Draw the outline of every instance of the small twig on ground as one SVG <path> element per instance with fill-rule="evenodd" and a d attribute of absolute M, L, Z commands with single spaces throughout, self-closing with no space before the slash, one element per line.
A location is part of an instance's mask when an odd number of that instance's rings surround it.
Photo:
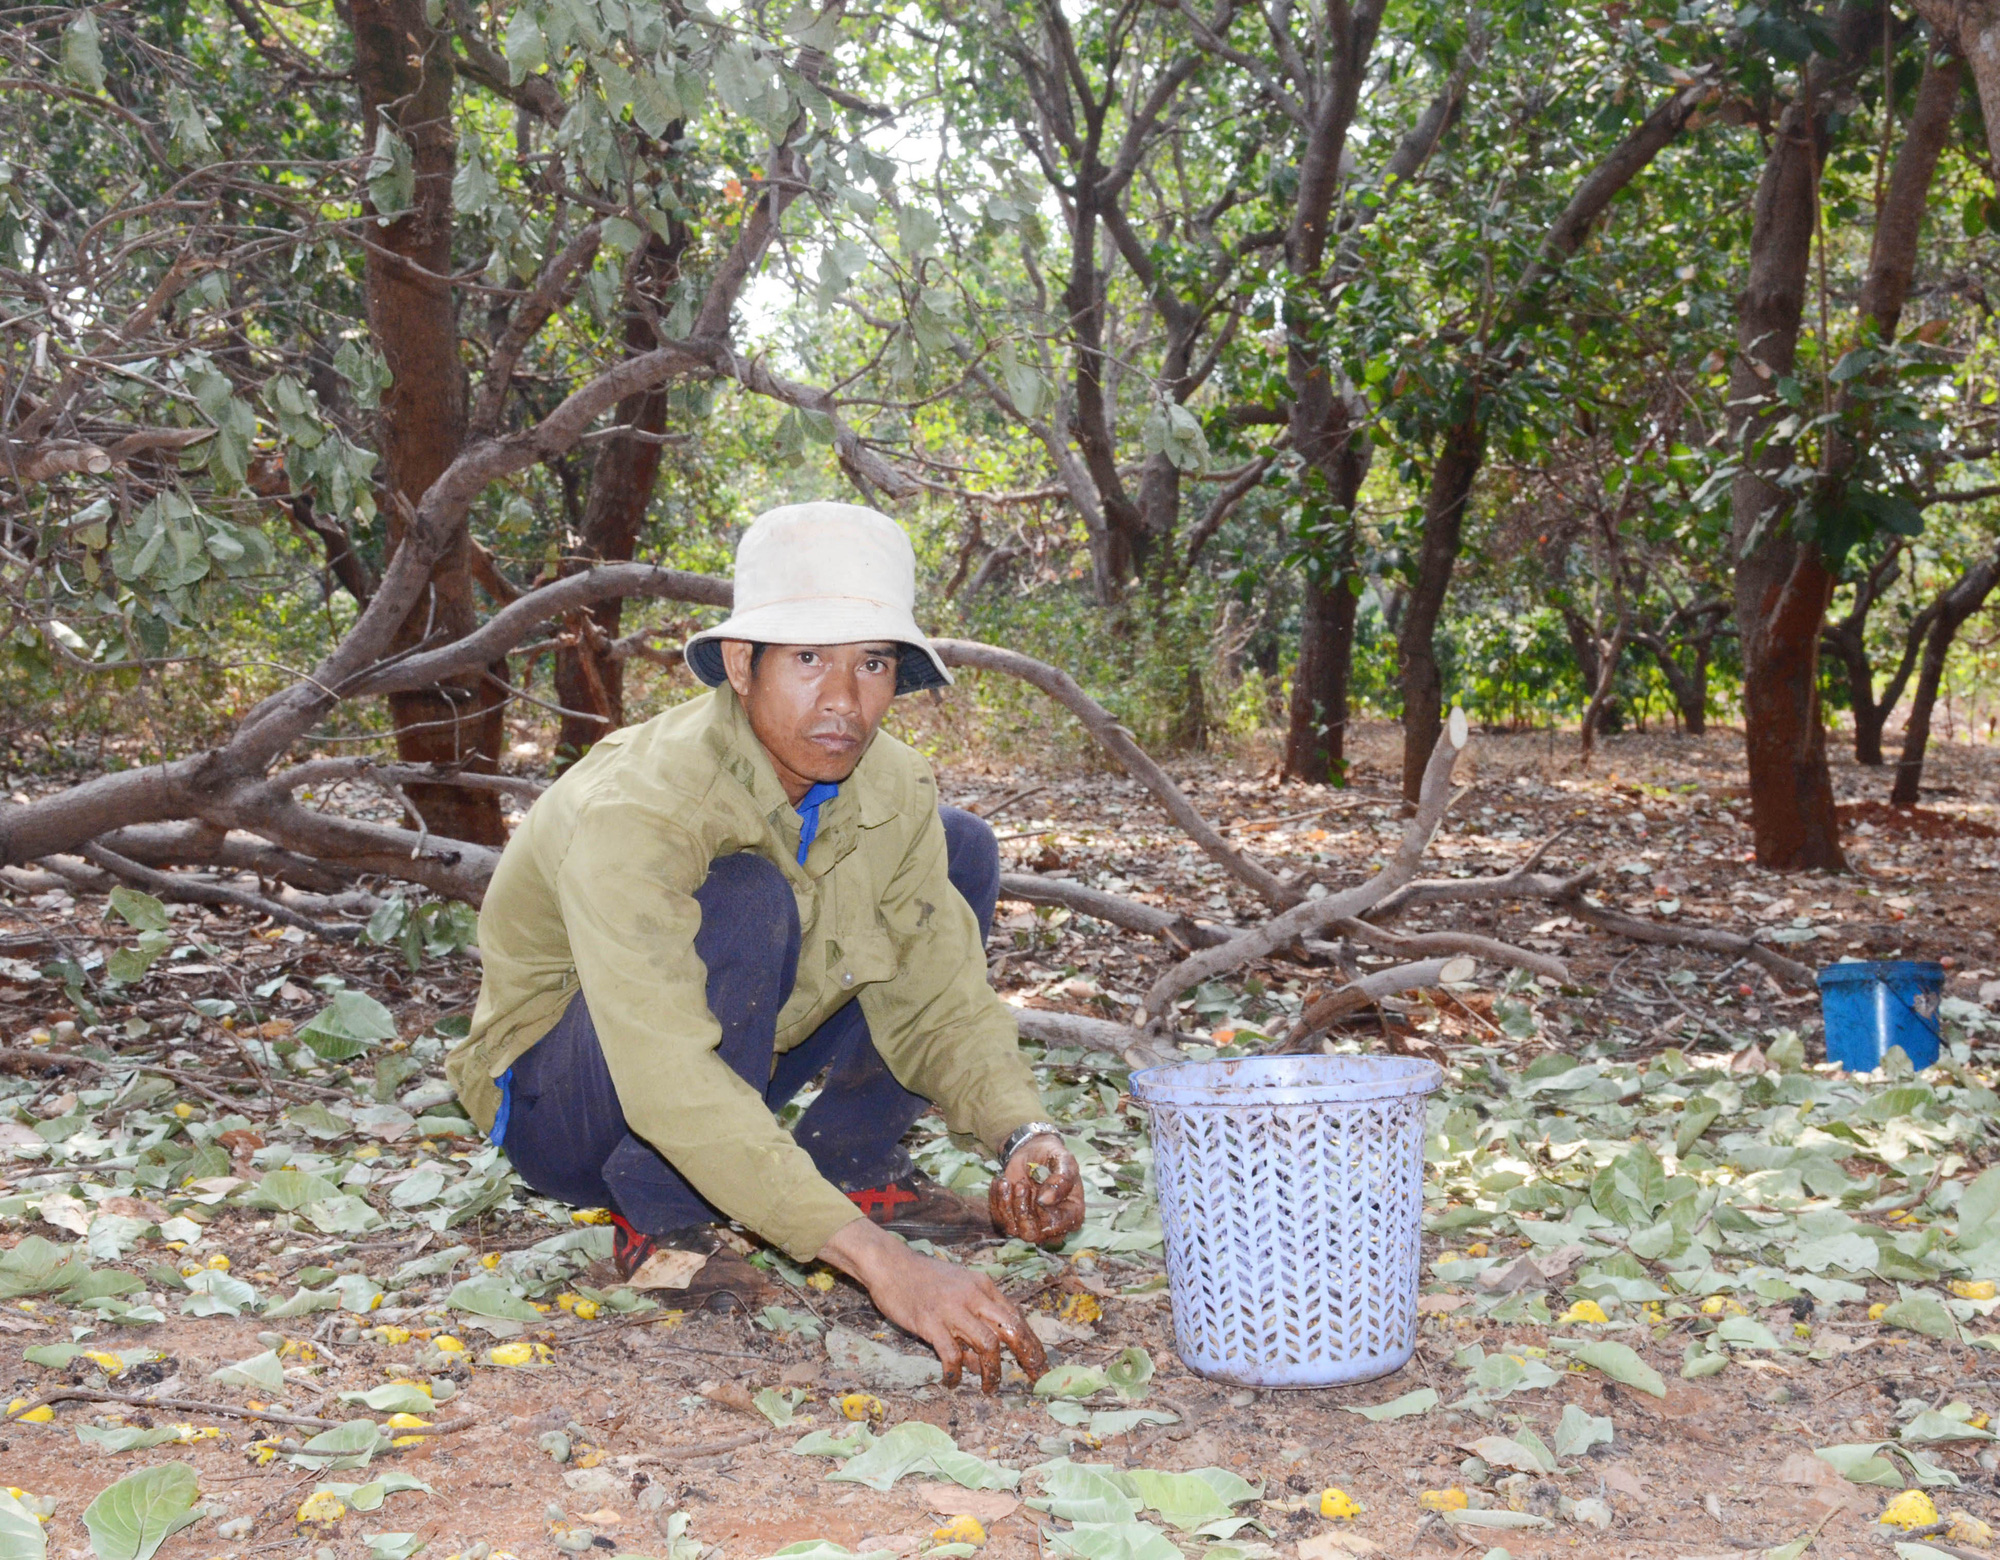
<path fill-rule="evenodd" d="M 722 1455 L 763 1442 L 771 1436 L 771 1428 L 743 1432 L 737 1435 L 713 1440 L 665 1446 L 636 1455 L 632 1460 L 632 1466 L 661 1465 L 670 1466 L 674 1462 Z"/>
<path fill-rule="evenodd" d="M 233 1042 L 237 1053 L 252 1076 L 262 1093 L 275 1096 L 276 1090 L 272 1087 L 272 1082 L 233 1025 L 224 1031 Z"/>
<path fill-rule="evenodd" d="M 119 1394 L 92 1388 L 65 1387 L 50 1391 L 0 1417 L 0 1423 L 16 1424 L 31 1423 L 22 1417 L 38 1407 L 72 1401 L 118 1404 L 152 1410 L 168 1410 L 235 1418 L 319 1430 L 335 1429 L 339 1422 L 267 1410 L 255 1410 L 232 1405 L 177 1398 L 150 1398 L 134 1394 Z"/>
<path fill-rule="evenodd" d="M 1002 814 L 1050 788 L 1048 782 L 1021 788 L 1015 792 L 1005 796 L 988 810 L 976 806 L 966 809 L 990 823 Z"/>
<path fill-rule="evenodd" d="M 0 1070 L 7 1070 L 22 1064 L 46 1066 L 81 1067 L 104 1073 L 136 1071 L 161 1075 L 178 1082 L 231 1111 L 243 1110 L 250 1102 L 221 1094 L 202 1081 L 200 1076 L 181 1069 L 156 1064 L 127 1061 L 106 1062 L 72 1053 L 21 1047 L 0 1047 Z"/>
<path fill-rule="evenodd" d="M 1934 1193 L 1942 1182 L 1945 1171 L 1945 1161 L 1941 1158 L 1924 1187 L 1919 1191 L 1885 1205 L 1867 1210 L 1873 1215 L 1880 1216 L 1894 1213 L 1921 1205 Z"/>
<path fill-rule="evenodd" d="M 1461 1011 L 1488 1030 L 1504 1044 L 1511 1040 L 1505 1032 L 1447 988 L 1440 988 L 1441 994 Z"/>

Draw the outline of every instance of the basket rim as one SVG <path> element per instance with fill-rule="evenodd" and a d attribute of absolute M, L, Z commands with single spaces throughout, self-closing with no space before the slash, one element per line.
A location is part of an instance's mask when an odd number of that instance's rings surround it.
<path fill-rule="evenodd" d="M 1137 1103 L 1182 1108 L 1238 1109 L 1269 1106 L 1355 1103 L 1429 1095 L 1442 1086 L 1445 1074 L 1435 1063 L 1415 1058 L 1375 1056 L 1305 1056 L 1253 1056 L 1202 1062 L 1188 1061 L 1149 1068 L 1130 1074 L 1130 1092 Z M 1277 1083 L 1259 1081 L 1254 1075 L 1281 1067 L 1292 1069 L 1311 1063 L 1338 1063 L 1349 1073 L 1358 1065 L 1376 1076 Z"/>

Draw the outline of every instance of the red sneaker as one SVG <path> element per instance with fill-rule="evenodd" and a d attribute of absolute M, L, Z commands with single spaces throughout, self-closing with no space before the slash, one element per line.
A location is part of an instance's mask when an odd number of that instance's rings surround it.
<path fill-rule="evenodd" d="M 912 1170 L 909 1174 L 883 1185 L 847 1192 L 846 1196 L 874 1223 L 909 1239 L 923 1239 L 939 1244 L 960 1244 L 992 1239 L 996 1231 L 985 1208 L 957 1196 L 920 1171 Z"/>

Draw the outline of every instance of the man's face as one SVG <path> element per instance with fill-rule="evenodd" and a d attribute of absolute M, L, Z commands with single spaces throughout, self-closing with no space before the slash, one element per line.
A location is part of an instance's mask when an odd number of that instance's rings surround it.
<path fill-rule="evenodd" d="M 896 686 L 898 647 L 889 641 L 813 646 L 770 644 L 752 670 L 752 645 L 747 641 L 724 640 L 721 647 L 728 680 L 744 707 L 753 731 L 768 754 L 791 802 L 797 803 L 813 783 L 841 783 L 853 772 L 889 708 Z"/>

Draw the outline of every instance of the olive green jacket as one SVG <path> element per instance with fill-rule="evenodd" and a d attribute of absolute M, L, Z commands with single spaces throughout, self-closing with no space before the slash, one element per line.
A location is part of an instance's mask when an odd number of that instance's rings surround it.
<path fill-rule="evenodd" d="M 990 989 L 976 917 L 950 884 L 935 781 L 926 762 L 906 745 L 879 733 L 838 795 L 826 804 L 804 867 L 796 862 L 801 823 L 728 686 L 603 739 L 538 799 L 505 848 L 479 914 L 482 984 L 469 1033 L 448 1058 L 448 1074 L 473 1119 L 489 1131 L 500 1099 L 495 1079 L 548 1031 L 581 988 L 627 1120 L 717 1209 L 803 1261 L 859 1211 L 822 1176 L 754 1089 L 716 1055 L 721 1030 L 705 1002 L 706 971 L 693 946 L 701 912 L 693 896 L 717 857 L 748 850 L 779 866 L 795 893 L 803 939 L 795 987 L 777 1018 L 777 1050 L 797 1047 L 843 1004 L 858 997 L 876 1047 L 902 1085 L 938 1104 L 950 1126 L 995 1147 L 1042 1110 L 1009 1007 Z"/>

